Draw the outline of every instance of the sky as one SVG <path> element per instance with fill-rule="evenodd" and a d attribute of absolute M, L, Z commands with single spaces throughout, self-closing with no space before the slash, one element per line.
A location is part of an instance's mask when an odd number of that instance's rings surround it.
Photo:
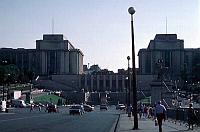
<path fill-rule="evenodd" d="M 131 6 L 135 8 L 136 12 L 134 15 L 134 31 L 135 41 L 136 67 L 138 67 L 138 57 L 137 55 L 140 48 L 147 48 L 150 40 L 154 39 L 156 34 L 166 34 L 166 19 L 167 21 L 167 33 L 174 33 L 178 35 L 178 39 L 184 39 L 184 48 L 200 48 L 200 0 L 0 0 L 0 48 L 6 47 L 11 48 L 18 48 L 35 49 L 36 45 L 36 40 L 42 39 L 43 34 L 52 34 L 52 22 L 54 23 L 53 30 L 55 34 L 58 33 L 64 34 L 65 38 L 69 40 L 76 48 L 81 49 L 84 55 L 84 63 L 90 66 L 97 63 L 101 69 L 108 69 L 117 72 L 117 70 L 122 68 L 127 69 L 127 56 L 132 56 L 131 47 L 131 38 L 130 15 L 127 10 Z"/>

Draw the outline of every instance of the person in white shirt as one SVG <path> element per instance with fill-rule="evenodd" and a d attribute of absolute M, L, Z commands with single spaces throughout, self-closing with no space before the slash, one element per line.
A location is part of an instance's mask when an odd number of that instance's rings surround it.
<path fill-rule="evenodd" d="M 165 122 L 166 117 L 165 119 L 166 115 L 165 117 L 166 110 L 165 106 L 161 104 L 161 100 L 160 102 L 159 100 L 155 107 L 155 116 L 157 119 L 158 120 L 159 132 L 162 132 L 162 124 L 163 118 Z"/>

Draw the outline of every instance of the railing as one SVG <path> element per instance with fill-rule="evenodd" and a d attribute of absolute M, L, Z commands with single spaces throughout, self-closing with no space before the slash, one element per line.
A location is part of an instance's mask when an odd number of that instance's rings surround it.
<path fill-rule="evenodd" d="M 187 123 L 188 118 L 188 114 L 187 111 L 188 113 L 188 108 L 169 108 L 171 109 L 167 109 L 167 115 L 168 119 L 171 119 L 175 121 L 176 122 L 174 123 L 179 122 Z M 195 123 L 199 125 L 200 123 L 200 108 L 194 108 L 198 121 Z"/>

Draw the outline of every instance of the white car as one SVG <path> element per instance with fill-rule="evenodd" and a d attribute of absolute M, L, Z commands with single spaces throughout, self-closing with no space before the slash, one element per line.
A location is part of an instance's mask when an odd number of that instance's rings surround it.
<path fill-rule="evenodd" d="M 81 115 L 85 112 L 84 111 L 83 105 L 72 105 L 70 109 L 69 110 L 69 114 L 72 115 L 77 114 Z"/>
<path fill-rule="evenodd" d="M 93 107 L 89 105 L 85 104 L 82 106 L 84 107 L 84 111 L 89 112 L 94 111 L 94 107 Z"/>
<path fill-rule="evenodd" d="M 123 110 L 127 107 L 123 104 L 119 104 L 116 106 L 116 110 Z"/>

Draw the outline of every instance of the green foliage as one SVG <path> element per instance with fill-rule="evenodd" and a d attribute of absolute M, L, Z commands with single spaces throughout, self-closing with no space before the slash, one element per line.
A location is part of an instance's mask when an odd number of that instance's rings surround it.
<path fill-rule="evenodd" d="M 10 63 L 10 61 L 8 60 L 0 60 L 0 84 L 3 85 L 1 84 L 15 83 L 16 81 L 21 83 L 25 83 L 29 82 L 34 79 L 35 73 L 33 71 L 25 69 L 20 69 L 14 64 Z"/>
<path fill-rule="evenodd" d="M 0 83 L 2 84 L 15 83 L 15 82 L 17 79 L 19 74 L 19 70 L 16 65 L 12 64 L 8 64 L 10 65 L 0 65 Z"/>
<path fill-rule="evenodd" d="M 35 75 L 33 71 L 27 70 L 21 70 L 19 75 L 18 78 L 19 82 L 23 83 L 27 83 L 33 80 Z"/>
<path fill-rule="evenodd" d="M 63 98 L 53 94 L 49 94 L 51 95 L 42 95 L 34 98 L 34 102 L 46 104 L 47 103 L 59 104 L 57 103 L 61 104 L 60 103 L 65 101 L 65 99 L 63 99 Z M 59 99 L 59 103 L 58 101 Z"/>

